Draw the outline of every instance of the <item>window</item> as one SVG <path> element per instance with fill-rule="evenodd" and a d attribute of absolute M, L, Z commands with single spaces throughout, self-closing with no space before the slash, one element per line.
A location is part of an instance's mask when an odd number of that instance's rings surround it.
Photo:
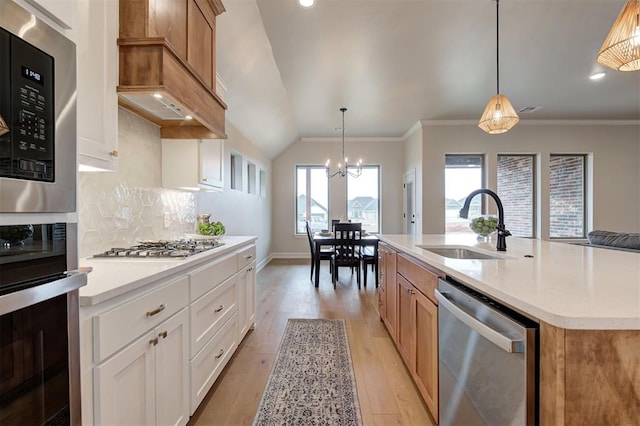
<path fill-rule="evenodd" d="M 242 155 L 235 153 L 231 153 L 230 162 L 230 185 L 231 189 L 243 191 L 242 174 Z"/>
<path fill-rule="evenodd" d="M 468 219 L 463 219 L 459 217 L 459 211 L 462 207 L 467 196 L 473 191 L 483 187 L 483 173 L 484 159 L 482 155 L 445 155 L 445 232 L 471 232 Z M 469 211 L 469 217 L 476 216 L 482 214 L 482 196 L 475 196 L 471 203 Z"/>
<path fill-rule="evenodd" d="M 549 171 L 549 178 L 550 186 L 549 190 L 550 226 L 550 238 L 585 238 L 586 196 L 586 187 L 585 183 L 586 169 L 586 155 L 560 155 L 552 154 L 550 158 Z"/>
<path fill-rule="evenodd" d="M 352 222 L 358 222 L 362 223 L 362 229 L 372 233 L 380 232 L 380 166 L 362 166 L 362 173 L 359 177 L 355 178 L 347 174 L 347 217 Z"/>
<path fill-rule="evenodd" d="M 312 231 L 317 231 L 329 229 L 328 198 L 328 179 L 326 175 L 326 170 L 324 166 L 296 166 L 296 234 L 306 234 L 305 222 L 309 221 Z"/>
<path fill-rule="evenodd" d="M 535 202 L 534 198 L 535 184 L 535 155 L 498 155 L 497 164 L 497 192 L 503 204 L 505 217 L 505 223 L 508 230 L 515 236 L 533 238 L 534 234 L 534 220 Z"/>
<path fill-rule="evenodd" d="M 259 183 L 260 193 L 261 197 L 266 197 L 267 191 L 267 176 L 266 171 L 261 169 L 259 172 Z"/>
<path fill-rule="evenodd" d="M 251 194 L 257 194 L 257 182 L 256 169 L 256 165 L 248 161 L 247 165 L 248 187 L 248 193 Z"/>

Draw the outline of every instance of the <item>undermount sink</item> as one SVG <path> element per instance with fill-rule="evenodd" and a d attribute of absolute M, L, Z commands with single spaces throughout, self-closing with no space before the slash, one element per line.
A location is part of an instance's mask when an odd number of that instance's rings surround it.
<path fill-rule="evenodd" d="M 418 247 L 444 257 L 456 259 L 469 259 L 498 260 L 503 258 L 487 254 L 467 248 L 461 247 L 441 247 L 418 245 Z"/>

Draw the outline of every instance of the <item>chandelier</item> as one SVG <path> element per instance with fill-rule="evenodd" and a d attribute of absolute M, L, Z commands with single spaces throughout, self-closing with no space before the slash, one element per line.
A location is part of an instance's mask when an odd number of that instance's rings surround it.
<path fill-rule="evenodd" d="M 600 50 L 597 56 L 597 62 L 604 65 L 619 71 L 635 71 L 640 70 L 640 0 L 629 0 L 623 8 L 613 25 Z"/>
<path fill-rule="evenodd" d="M 499 85 L 499 0 L 496 0 L 496 54 L 497 94 L 490 99 L 478 123 L 478 125 L 481 129 L 490 134 L 498 134 L 507 132 L 518 123 L 519 117 L 506 95 L 500 94 Z"/>
<path fill-rule="evenodd" d="M 330 161 L 328 158 L 325 164 L 327 178 L 332 178 L 336 176 L 345 177 L 348 175 L 355 178 L 359 177 L 362 173 L 362 162 L 361 158 L 355 165 L 349 165 L 347 156 L 345 158 L 345 139 L 344 134 L 345 130 L 344 119 L 344 114 L 347 110 L 347 108 L 343 107 L 339 109 L 342 113 L 342 157 L 341 157 L 344 161 L 344 166 L 343 163 L 338 163 L 338 168 L 335 172 L 331 173 L 330 166 Z"/>

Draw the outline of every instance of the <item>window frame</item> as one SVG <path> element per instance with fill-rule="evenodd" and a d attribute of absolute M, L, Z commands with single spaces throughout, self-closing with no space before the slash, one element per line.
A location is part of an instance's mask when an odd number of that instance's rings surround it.
<path fill-rule="evenodd" d="M 479 188 L 486 188 L 487 178 L 487 153 L 445 153 L 444 158 L 444 167 L 443 171 L 445 188 L 444 193 L 444 203 L 443 207 L 444 219 L 444 235 L 451 232 L 455 233 L 461 231 L 448 231 L 447 210 L 446 174 L 447 167 L 452 169 L 459 168 L 461 169 L 466 168 L 461 165 L 457 167 L 447 165 L 447 158 L 454 157 L 478 157 L 480 160 L 480 172 L 481 180 Z M 485 196 L 480 196 L 480 214 L 487 214 L 488 207 Z M 467 233 L 472 233 L 471 229 L 468 229 Z"/>
<path fill-rule="evenodd" d="M 588 174 L 589 154 L 583 153 L 550 153 L 548 158 L 549 176 L 548 199 L 549 206 L 548 217 L 548 233 L 549 240 L 562 241 L 587 239 L 587 232 L 589 212 L 588 185 Z M 583 205 L 582 218 L 582 232 L 581 236 L 576 236 L 556 237 L 552 236 L 552 227 L 551 220 L 552 216 L 551 205 L 551 181 L 550 177 L 551 171 L 551 162 L 553 157 L 578 157 L 582 158 L 582 201 Z"/>
<path fill-rule="evenodd" d="M 308 196 L 311 186 L 311 169 L 320 169 L 326 172 L 326 167 L 323 165 L 310 165 L 296 164 L 294 171 L 294 235 L 299 236 L 306 235 L 306 230 L 298 231 L 298 171 L 301 169 L 306 169 L 306 182 L 305 195 L 307 200 L 307 206 L 310 207 L 310 200 L 313 198 Z M 326 208 L 327 212 L 327 221 L 323 229 L 329 229 L 330 211 L 330 187 L 329 180 L 327 177 L 327 204 Z M 311 213 L 310 208 L 306 208 L 307 214 L 305 220 L 311 221 Z"/>
<path fill-rule="evenodd" d="M 374 234 L 378 234 L 382 233 L 382 213 L 381 208 L 382 186 L 382 171 L 380 165 L 369 164 L 371 165 L 363 165 L 360 167 L 364 170 L 367 169 L 377 169 L 377 185 L 378 189 L 377 194 L 377 209 L 378 213 L 377 224 L 377 231 L 370 233 Z M 348 219 L 349 217 L 349 179 L 359 179 L 362 177 L 354 178 L 347 175 L 345 185 L 345 211 Z"/>

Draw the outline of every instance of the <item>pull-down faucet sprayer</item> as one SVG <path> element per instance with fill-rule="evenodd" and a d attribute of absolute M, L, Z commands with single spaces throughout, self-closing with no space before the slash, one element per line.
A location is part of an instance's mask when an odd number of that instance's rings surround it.
<path fill-rule="evenodd" d="M 470 193 L 467 197 L 459 215 L 462 218 L 468 218 L 468 212 L 471 200 L 478 194 L 486 194 L 492 197 L 496 202 L 498 209 L 498 223 L 496 227 L 497 233 L 497 242 L 496 251 L 506 251 L 506 237 L 511 235 L 510 231 L 505 229 L 504 218 L 504 212 L 502 202 L 496 193 L 488 189 L 479 189 Z"/>

